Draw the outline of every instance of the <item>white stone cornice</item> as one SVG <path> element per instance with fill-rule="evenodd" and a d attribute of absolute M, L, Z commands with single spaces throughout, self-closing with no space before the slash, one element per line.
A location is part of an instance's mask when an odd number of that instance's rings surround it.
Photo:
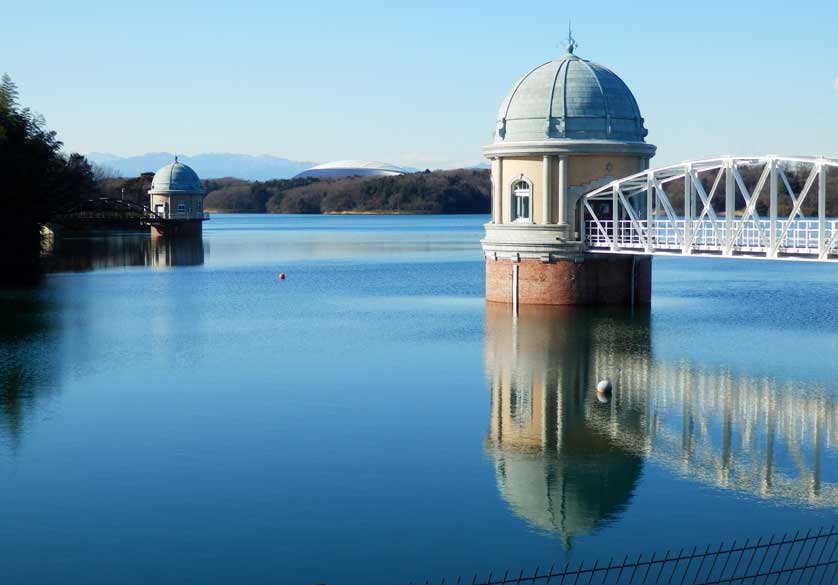
<path fill-rule="evenodd" d="M 503 224 L 505 225 L 485 224 L 486 235 L 481 242 L 485 257 L 507 259 L 524 258 L 548 260 L 557 257 L 574 257 L 583 252 L 583 247 L 582 243 L 571 238 L 569 225 Z"/>
<path fill-rule="evenodd" d="M 649 158 L 655 155 L 656 146 L 648 143 L 605 140 L 562 140 L 551 139 L 538 141 L 501 142 L 488 145 L 483 148 L 483 155 L 488 158 L 559 154 L 574 154 L 578 155 L 591 154 L 620 154 L 641 156 Z"/>

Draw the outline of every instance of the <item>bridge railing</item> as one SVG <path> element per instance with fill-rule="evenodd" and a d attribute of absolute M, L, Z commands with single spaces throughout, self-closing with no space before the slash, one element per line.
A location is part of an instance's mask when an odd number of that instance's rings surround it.
<path fill-rule="evenodd" d="M 743 255 L 768 258 L 800 258 L 838 261 L 838 220 L 827 215 L 830 190 L 834 200 L 837 181 L 828 181 L 828 170 L 838 171 L 838 160 L 819 157 L 730 157 L 686 162 L 661 168 L 648 170 L 614 181 L 583 196 L 578 218 L 588 249 L 595 252 L 643 252 L 647 254 L 661 253 Z"/>
<path fill-rule="evenodd" d="M 96 223 L 130 225 L 138 227 L 160 224 L 169 220 L 207 220 L 211 218 L 209 212 L 197 210 L 166 212 L 157 213 L 146 206 L 132 201 L 112 198 L 97 198 L 77 202 L 55 214 L 50 218 L 50 223 L 59 224 L 74 225 L 80 222 L 87 225 Z"/>
<path fill-rule="evenodd" d="M 211 218 L 209 212 L 202 212 L 195 211 L 191 212 L 170 212 L 167 214 L 160 214 L 161 219 L 182 220 L 187 220 L 196 219 L 207 220 Z"/>
<path fill-rule="evenodd" d="M 723 219 L 715 225 L 709 220 L 698 221 L 691 220 L 689 248 L 695 252 L 725 252 L 730 238 L 736 237 L 732 247 L 734 252 L 764 253 L 769 245 L 767 239 L 771 229 L 770 220 L 747 222 L 741 229 L 725 226 Z M 685 233 L 687 222 L 684 218 L 673 221 L 657 219 L 650 222 L 646 220 L 621 220 L 617 222 L 616 243 L 618 250 L 645 250 L 648 246 L 645 236 L 650 235 L 652 248 L 656 250 L 683 251 L 686 240 Z M 790 254 L 818 254 L 820 249 L 819 238 L 819 220 L 777 220 L 777 231 L 784 236 L 780 239 L 779 252 Z M 586 221 L 586 244 L 592 251 L 613 249 L 614 233 L 614 220 L 599 220 Z M 828 256 L 838 254 L 838 239 L 831 239 L 832 234 L 838 233 L 838 220 L 826 221 L 825 236 L 831 240 L 831 247 L 825 251 Z"/>

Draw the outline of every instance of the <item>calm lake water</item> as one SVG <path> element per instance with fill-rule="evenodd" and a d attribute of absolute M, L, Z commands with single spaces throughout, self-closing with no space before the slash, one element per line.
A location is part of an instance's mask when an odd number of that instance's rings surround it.
<path fill-rule="evenodd" d="M 838 265 L 738 260 L 656 258 L 651 311 L 524 308 L 514 321 L 508 307 L 485 305 L 480 239 L 486 216 L 364 217 L 215 215 L 205 226 L 203 241 L 174 243 L 130 236 L 60 242 L 51 273 L 36 290 L 0 292 L 0 583 L 404 583 L 432 578 L 656 551 L 833 524 L 838 508 Z M 599 402 L 593 389 L 606 376 L 616 384 L 610 403 Z"/>

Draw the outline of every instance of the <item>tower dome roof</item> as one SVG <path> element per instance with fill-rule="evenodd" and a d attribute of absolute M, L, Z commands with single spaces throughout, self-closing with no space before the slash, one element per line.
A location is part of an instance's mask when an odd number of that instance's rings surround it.
<path fill-rule="evenodd" d="M 626 142 L 644 142 L 647 133 L 637 102 L 628 87 L 615 73 L 603 66 L 580 58 L 572 53 L 573 46 L 568 46 L 569 51 L 562 58 L 542 64 L 523 76 L 515 85 L 500 107 L 494 138 L 495 144 L 507 142 L 556 140 L 604 140 Z"/>
<path fill-rule="evenodd" d="M 180 162 L 176 161 L 163 167 L 156 172 L 153 178 L 150 191 L 152 193 L 172 192 L 202 194 L 203 190 L 198 176 L 192 168 Z"/>

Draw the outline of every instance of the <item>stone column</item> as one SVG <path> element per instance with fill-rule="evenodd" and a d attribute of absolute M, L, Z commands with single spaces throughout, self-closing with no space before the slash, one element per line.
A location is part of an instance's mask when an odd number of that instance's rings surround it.
<path fill-rule="evenodd" d="M 492 162 L 496 163 L 495 173 L 493 177 L 492 210 L 492 220 L 494 224 L 502 224 L 502 205 L 503 185 L 502 158 L 497 158 Z"/>
<path fill-rule="evenodd" d="M 500 193 L 501 201 L 503 201 L 503 209 L 502 213 L 507 218 L 499 223 L 512 223 L 512 189 L 509 190 L 509 194 L 508 198 L 504 192 L 504 181 L 507 180 L 503 178 L 503 159 L 498 158 L 498 163 L 498 181 L 500 184 Z"/>
<path fill-rule="evenodd" d="M 558 210 L 557 223 L 561 225 L 566 225 L 568 221 L 568 156 L 559 156 L 558 183 Z"/>
<path fill-rule="evenodd" d="M 548 155 L 543 155 L 543 208 L 544 224 L 552 224 L 552 219 L 552 157 Z"/>

